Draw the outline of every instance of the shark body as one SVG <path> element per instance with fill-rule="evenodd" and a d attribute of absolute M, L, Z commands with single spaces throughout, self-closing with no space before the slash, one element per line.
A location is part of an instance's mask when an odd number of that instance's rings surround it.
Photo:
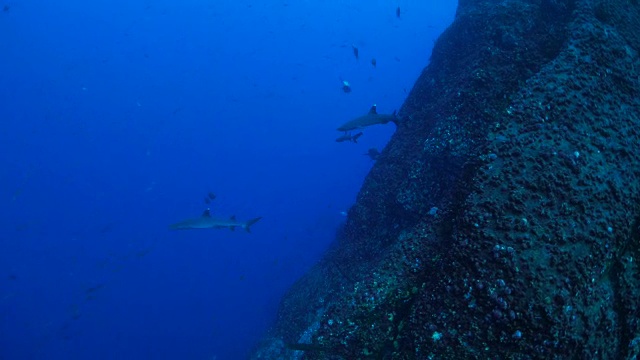
<path fill-rule="evenodd" d="M 376 105 L 373 105 L 367 114 L 356 118 L 350 121 L 349 121 L 337 128 L 338 131 L 348 132 L 349 131 L 363 128 L 369 126 L 381 124 L 385 124 L 389 122 L 393 122 L 397 124 L 398 120 L 395 110 L 393 114 L 378 114 L 376 109 Z"/>
<path fill-rule="evenodd" d="M 173 224 L 168 227 L 172 230 L 205 229 L 213 229 L 228 228 L 233 231 L 236 228 L 241 228 L 248 232 L 251 232 L 249 228 L 263 217 L 254 218 L 244 222 L 236 220 L 235 216 L 231 216 L 230 218 L 222 218 L 212 217 L 209 209 L 206 209 L 200 217 L 186 220 Z"/>

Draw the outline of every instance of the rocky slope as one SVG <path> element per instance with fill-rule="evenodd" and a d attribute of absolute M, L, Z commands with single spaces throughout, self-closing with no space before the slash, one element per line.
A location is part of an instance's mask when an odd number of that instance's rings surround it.
<path fill-rule="evenodd" d="M 640 5 L 636 0 L 556 0 L 500 1 L 460 0 L 455 22 L 437 41 L 430 64 L 419 77 L 400 113 L 402 122 L 365 182 L 342 230 L 324 259 L 293 286 L 283 300 L 276 325 L 251 357 L 260 359 L 631 359 L 640 354 L 640 273 L 638 267 L 640 249 Z"/>

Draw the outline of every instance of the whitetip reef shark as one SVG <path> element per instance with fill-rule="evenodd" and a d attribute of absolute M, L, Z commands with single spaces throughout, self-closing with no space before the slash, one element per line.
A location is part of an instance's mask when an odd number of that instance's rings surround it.
<path fill-rule="evenodd" d="M 206 209 L 200 217 L 189 219 L 170 225 L 168 229 L 175 230 L 202 229 L 213 229 L 228 228 L 232 231 L 239 227 L 250 233 L 250 227 L 263 218 L 261 217 L 257 217 L 244 222 L 236 220 L 235 216 L 231 216 L 230 218 L 219 218 L 211 216 L 210 209 Z"/>
<path fill-rule="evenodd" d="M 376 109 L 376 105 L 374 104 L 366 115 L 360 116 L 340 126 L 337 130 L 340 131 L 347 132 L 352 130 L 359 129 L 369 126 L 380 124 L 386 124 L 390 122 L 398 123 L 398 117 L 395 111 L 391 114 L 378 114 Z"/>

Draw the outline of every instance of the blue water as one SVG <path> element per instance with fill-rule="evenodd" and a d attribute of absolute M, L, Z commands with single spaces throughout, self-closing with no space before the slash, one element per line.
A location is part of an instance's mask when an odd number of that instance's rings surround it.
<path fill-rule="evenodd" d="M 395 129 L 393 124 L 368 128 L 357 144 L 335 142 L 337 125 L 365 113 L 374 102 L 382 114 L 398 109 L 428 60 L 433 41 L 453 19 L 456 4 L 424 0 L 278 1 L 220 0 L 146 1 L 35 1 L 3 0 L 0 9 L 0 204 L 0 359 L 242 359 L 275 319 L 279 300 L 289 286 L 315 263 L 327 249 L 373 162 L 363 155 L 369 147 L 383 148 Z M 208 206 L 215 215 L 241 219 L 263 216 L 249 234 L 239 230 L 168 231 L 169 224 L 200 214 Z M 353 85 L 351 94 L 341 91 L 342 79 Z M 213 191 L 218 197 L 207 206 L 202 198 Z M 359 47 L 359 61 L 353 56 L 352 45 Z"/>

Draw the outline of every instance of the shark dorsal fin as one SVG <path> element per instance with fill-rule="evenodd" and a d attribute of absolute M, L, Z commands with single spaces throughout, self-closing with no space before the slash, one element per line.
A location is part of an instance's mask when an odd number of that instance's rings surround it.
<path fill-rule="evenodd" d="M 370 108 L 369 113 L 370 114 L 377 114 L 376 104 L 375 104 Z"/>
<path fill-rule="evenodd" d="M 236 216 L 234 215 L 233 214 L 230 218 L 230 220 L 235 221 L 236 221 Z"/>
<path fill-rule="evenodd" d="M 208 207 L 202 214 L 202 217 L 211 217 L 210 210 Z"/>

